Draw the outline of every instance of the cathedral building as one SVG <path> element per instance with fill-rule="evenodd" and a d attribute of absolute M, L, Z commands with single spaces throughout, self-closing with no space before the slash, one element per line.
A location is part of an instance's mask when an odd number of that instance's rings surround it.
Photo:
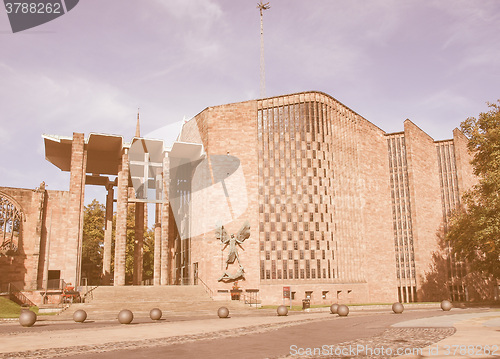
<path fill-rule="evenodd" d="M 103 278 L 106 284 L 125 285 L 125 265 L 126 214 L 128 206 L 135 205 L 144 214 L 144 204 L 151 203 L 156 207 L 154 285 L 203 285 L 214 299 L 228 299 L 236 295 L 242 300 L 271 304 L 308 299 L 314 304 L 441 300 L 442 289 L 454 300 L 467 300 L 471 294 L 464 281 L 465 267 L 446 254 L 450 251 L 442 241 L 449 215 L 460 203 L 462 194 L 475 183 L 466 146 L 468 140 L 458 129 L 452 130 L 452 139 L 435 141 L 410 120 L 403 121 L 401 133 L 387 133 L 329 95 L 319 92 L 306 92 L 207 108 L 185 123 L 175 142 L 168 145 L 159 140 L 141 138 L 139 132 L 128 144 L 120 136 L 74 133 L 72 137 L 44 136 L 47 160 L 62 170 L 71 172 L 70 193 L 54 193 L 48 196 L 68 199 L 54 201 L 54 213 L 67 213 L 67 221 L 52 221 L 51 231 L 64 230 L 60 236 L 51 236 L 47 247 L 48 212 L 42 195 L 31 195 L 40 207 L 40 236 L 28 244 L 40 249 L 26 263 L 32 263 L 18 279 L 40 282 L 57 272 L 61 278 L 78 283 L 81 275 L 81 248 L 84 188 L 86 184 L 107 186 L 108 192 L 106 249 Z M 134 285 L 142 282 L 142 236 L 140 228 L 144 228 L 144 216 L 137 216 Z M 66 246 L 64 264 L 51 259 L 47 248 L 59 247 L 58 240 Z M 115 265 L 111 269 L 111 219 L 116 211 Z M 0 197 L 14 200 L 12 191 L 0 187 Z M 444 267 L 437 262 L 445 257 Z"/>
<path fill-rule="evenodd" d="M 330 96 L 316 91 L 206 108 L 185 125 L 180 137 L 182 141 L 202 142 L 206 156 L 230 154 L 240 160 L 246 191 L 235 185 L 228 184 L 228 209 L 239 203 L 247 203 L 245 210 L 227 217 L 233 219 L 227 226 L 235 233 L 245 220 L 250 222 L 251 236 L 239 247 L 239 256 L 245 271 L 245 280 L 237 282 L 243 289 L 258 290 L 263 303 L 279 303 L 283 296 L 283 287 L 289 287 L 291 297 L 300 300 L 308 297 L 313 302 L 412 302 L 432 299 L 436 265 L 434 257 L 446 250 L 440 241 L 450 213 L 460 202 L 461 196 L 474 182 L 465 136 L 456 128 L 450 140 L 436 141 L 407 119 L 401 133 L 387 133 Z M 190 238 L 190 262 L 199 277 L 220 294 L 226 293 L 227 285 L 216 281 L 225 270 L 224 258 L 210 231 Z M 447 289 L 455 300 L 466 299 L 466 288 L 458 281 Z M 462 277 L 464 269 L 459 263 L 450 262 L 447 271 L 438 275 Z M 203 204 L 194 212 L 203 218 Z M 199 138 L 192 137 L 193 129 L 199 130 Z M 452 283 L 447 277 L 443 282 Z"/>

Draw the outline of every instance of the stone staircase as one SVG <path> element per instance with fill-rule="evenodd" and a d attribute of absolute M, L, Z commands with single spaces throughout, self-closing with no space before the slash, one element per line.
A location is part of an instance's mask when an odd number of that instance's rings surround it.
<path fill-rule="evenodd" d="M 130 309 L 136 318 L 140 317 L 149 318 L 149 311 L 154 308 L 162 309 L 163 316 L 193 316 L 216 315 L 218 307 L 227 306 L 231 313 L 247 313 L 255 310 L 238 301 L 215 301 L 206 293 L 203 286 L 188 286 L 99 286 L 92 291 L 92 295 L 88 296 L 85 303 L 73 304 L 58 316 L 61 319 L 71 319 L 75 310 L 82 309 L 86 311 L 89 319 L 99 320 L 104 319 L 116 319 L 121 309 Z"/>

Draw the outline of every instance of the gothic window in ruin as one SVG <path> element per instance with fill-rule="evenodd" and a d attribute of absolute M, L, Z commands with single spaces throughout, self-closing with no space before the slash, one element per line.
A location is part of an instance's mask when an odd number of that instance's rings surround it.
<path fill-rule="evenodd" d="M 21 226 L 23 215 L 21 210 L 4 194 L 0 193 L 0 255 L 11 255 L 18 251 Z"/>

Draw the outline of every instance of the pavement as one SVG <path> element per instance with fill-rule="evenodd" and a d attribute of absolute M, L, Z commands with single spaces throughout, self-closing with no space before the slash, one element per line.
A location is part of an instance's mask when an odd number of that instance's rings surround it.
<path fill-rule="evenodd" d="M 437 359 L 440 358 L 455 359 L 476 358 L 500 358 L 500 309 L 478 313 L 463 313 L 446 316 L 441 316 L 402 322 L 394 325 L 394 327 L 454 327 L 456 330 L 455 334 L 434 344 L 421 349 L 412 354 L 404 355 L 400 357 L 406 359 L 429 358 Z"/>
<path fill-rule="evenodd" d="M 448 313 L 429 306 L 407 308 L 403 314 L 393 314 L 389 306 L 370 310 L 352 307 L 348 318 L 330 314 L 328 310 L 304 312 L 289 312 L 289 316 L 277 316 L 275 310 L 256 309 L 252 311 L 231 312 L 229 318 L 221 319 L 214 313 L 170 313 L 165 310 L 163 320 L 153 322 L 146 316 L 137 316 L 131 324 L 123 325 L 114 320 L 101 320 L 89 317 L 85 323 L 76 323 L 71 320 L 52 317 L 40 317 L 32 328 L 24 328 L 16 321 L 0 321 L 0 358 L 54 358 L 58 357 L 81 358 L 148 358 L 152 357 L 199 358 L 218 358 L 235 355 L 239 358 L 319 358 L 342 357 L 389 358 L 402 354 L 404 359 L 430 358 L 500 358 L 500 310 L 487 308 L 469 309 L 454 308 Z M 350 352 L 334 351 L 349 347 Z"/>

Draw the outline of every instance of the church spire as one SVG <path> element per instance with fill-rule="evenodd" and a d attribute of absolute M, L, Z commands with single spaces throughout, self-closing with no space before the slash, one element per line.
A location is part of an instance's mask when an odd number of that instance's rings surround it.
<path fill-rule="evenodd" d="M 138 107 L 137 119 L 136 128 L 135 137 L 139 138 L 140 136 L 141 138 L 140 133 L 140 127 L 139 114 L 139 110 L 140 110 Z"/>

